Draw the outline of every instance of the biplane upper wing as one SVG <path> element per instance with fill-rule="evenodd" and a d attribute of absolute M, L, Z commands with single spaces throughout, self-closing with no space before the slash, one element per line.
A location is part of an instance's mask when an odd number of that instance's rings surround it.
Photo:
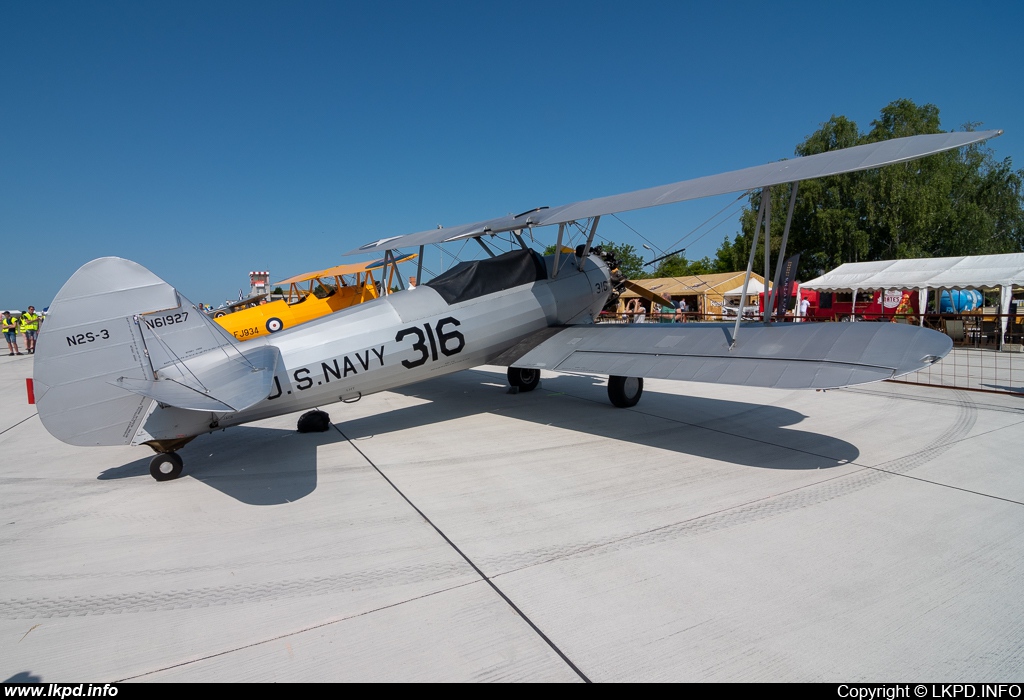
<path fill-rule="evenodd" d="M 277 282 L 277 286 L 282 286 L 291 284 L 295 284 L 316 279 L 329 279 L 335 276 L 340 276 L 360 273 L 365 271 L 370 265 L 370 263 L 352 263 L 334 266 L 330 268 L 299 274 Z"/>
<path fill-rule="evenodd" d="M 499 358 L 498 364 L 568 372 L 679 380 L 788 389 L 829 389 L 894 378 L 921 369 L 944 357 L 952 348 L 950 337 L 906 324 L 882 323 L 825 323 L 743 324 L 733 346 L 732 324 L 612 324 L 569 326 L 555 332 L 550 328 L 536 335 L 533 343 L 526 341 Z"/>
<path fill-rule="evenodd" d="M 911 136 L 780 161 L 763 165 L 555 207 L 541 207 L 514 216 L 510 215 L 464 225 L 378 239 L 346 253 L 352 254 L 445 242 L 472 237 L 574 221 L 604 215 L 834 175 L 871 169 L 913 160 L 926 156 L 979 142 L 1001 135 L 1001 129 L 975 132 L 956 132 Z"/>

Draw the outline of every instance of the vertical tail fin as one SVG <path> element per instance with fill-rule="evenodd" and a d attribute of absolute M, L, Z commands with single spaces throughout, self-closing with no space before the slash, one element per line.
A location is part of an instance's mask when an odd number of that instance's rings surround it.
<path fill-rule="evenodd" d="M 172 382 L 208 396 L 209 392 L 190 367 L 210 365 L 209 351 L 235 344 L 233 339 L 164 281 L 140 265 L 122 258 L 100 258 L 84 265 L 68 281 L 54 299 L 41 330 L 35 356 L 35 382 L 37 407 L 44 426 L 56 438 L 73 445 L 129 445 L 156 400 L 163 397 L 138 387 L 164 387 L 163 382 Z M 221 410 L 235 410 L 238 406 L 224 405 Z M 233 359 L 241 357 L 231 348 Z M 267 356 L 276 362 L 276 352 Z"/>

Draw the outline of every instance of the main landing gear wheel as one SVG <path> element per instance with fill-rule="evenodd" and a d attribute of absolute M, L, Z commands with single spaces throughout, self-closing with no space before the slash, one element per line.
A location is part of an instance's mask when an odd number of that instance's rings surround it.
<path fill-rule="evenodd" d="M 321 432 L 325 432 L 329 430 L 331 426 L 329 414 L 320 410 L 313 410 L 302 415 L 299 419 L 297 425 L 297 431 L 300 433 Z"/>
<path fill-rule="evenodd" d="M 166 481 L 176 479 L 182 474 L 183 468 L 183 460 L 174 452 L 167 452 L 156 455 L 152 460 L 150 466 L 151 476 L 158 481 Z"/>
<path fill-rule="evenodd" d="M 509 367 L 507 371 L 507 378 L 510 385 L 517 388 L 521 392 L 528 392 L 533 390 L 539 385 L 540 379 L 540 371 L 532 368 L 519 368 Z"/>
<path fill-rule="evenodd" d="M 621 408 L 628 408 L 636 405 L 640 399 L 643 391 L 643 379 L 638 377 L 609 376 L 608 393 L 611 403 L 615 406 Z"/>

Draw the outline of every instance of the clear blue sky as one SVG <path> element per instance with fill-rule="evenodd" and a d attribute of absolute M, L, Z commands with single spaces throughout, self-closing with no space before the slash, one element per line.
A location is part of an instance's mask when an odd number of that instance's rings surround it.
<path fill-rule="evenodd" d="M 900 97 L 937 105 L 947 131 L 971 120 L 1007 133 L 990 143 L 997 155 L 1024 169 L 1024 132 L 1020 74 L 1024 61 L 1024 4 L 1017 2 L 704 3 L 690 2 L 189 2 L 6 2 L 0 5 L 0 235 L 5 263 L 0 282 L 0 308 L 45 307 L 76 268 L 97 256 L 115 255 L 139 261 L 197 302 L 216 303 L 237 295 L 251 269 L 269 269 L 274 279 L 347 261 L 341 254 L 369 240 L 575 201 L 778 160 L 834 114 L 846 115 L 866 131 L 882 107 Z M 621 220 L 664 250 L 732 199 L 726 198 L 621 215 Z M 689 259 L 709 255 L 739 228 L 734 214 L 703 238 L 684 241 Z M 639 248 L 643 240 L 615 219 L 605 218 L 600 233 Z M 432 251 L 427 268 L 439 267 Z"/>

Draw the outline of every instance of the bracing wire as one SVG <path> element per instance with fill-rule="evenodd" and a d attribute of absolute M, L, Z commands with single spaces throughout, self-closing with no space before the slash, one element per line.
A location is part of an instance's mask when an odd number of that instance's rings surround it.
<path fill-rule="evenodd" d="M 750 195 L 753 190 L 748 190 L 740 194 L 734 199 L 681 237 L 665 249 L 663 249 L 620 218 L 617 214 L 611 214 L 614 218 L 647 243 L 656 251 L 664 255 L 666 250 L 670 250 L 686 242 L 688 246 L 692 246 L 727 221 L 729 216 L 723 216 L 719 222 L 709 228 L 696 238 L 688 241 L 690 237 L 713 220 L 729 210 L 735 208 L 736 204 Z M 696 292 L 697 289 L 684 283 L 682 278 L 674 276 L 670 278 L 679 283 L 685 288 Z M 695 278 L 704 286 L 709 286 L 699 274 L 688 276 Z"/>

